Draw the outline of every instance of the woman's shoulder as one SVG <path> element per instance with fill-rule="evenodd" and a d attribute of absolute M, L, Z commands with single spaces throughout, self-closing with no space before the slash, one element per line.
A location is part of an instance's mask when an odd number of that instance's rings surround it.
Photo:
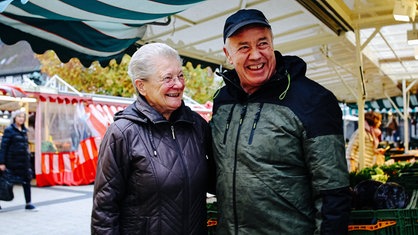
<path fill-rule="evenodd" d="M 11 124 L 4 129 L 4 133 L 11 133 L 15 131 L 16 129 L 16 127 L 14 127 L 14 124 Z"/>

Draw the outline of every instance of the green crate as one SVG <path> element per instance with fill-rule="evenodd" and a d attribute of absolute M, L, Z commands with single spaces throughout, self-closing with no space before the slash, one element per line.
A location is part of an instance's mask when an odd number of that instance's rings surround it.
<path fill-rule="evenodd" d="M 418 209 L 386 209 L 382 210 L 358 210 L 352 211 L 350 218 L 349 235 L 413 235 L 418 234 Z"/>
<path fill-rule="evenodd" d="M 414 164 L 407 166 L 398 173 L 398 175 L 390 177 L 387 182 L 395 182 L 403 186 L 408 193 L 410 195 L 411 195 L 413 191 L 418 189 L 418 164 L 414 162 Z"/>
<path fill-rule="evenodd" d="M 215 201 L 211 202 L 209 202 L 206 204 L 207 210 L 207 221 L 208 235 L 216 235 L 216 228 L 217 224 L 218 216 L 217 202 Z"/>

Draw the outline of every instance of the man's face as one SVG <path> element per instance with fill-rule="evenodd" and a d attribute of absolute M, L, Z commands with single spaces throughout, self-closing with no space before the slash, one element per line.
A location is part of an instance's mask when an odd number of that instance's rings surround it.
<path fill-rule="evenodd" d="M 266 27 L 255 25 L 246 27 L 227 39 L 224 49 L 224 52 L 228 60 L 234 67 L 238 74 L 242 86 L 245 91 L 250 94 L 255 91 L 270 78 L 275 71 L 276 63 L 274 52 L 272 34 L 270 29 Z"/>

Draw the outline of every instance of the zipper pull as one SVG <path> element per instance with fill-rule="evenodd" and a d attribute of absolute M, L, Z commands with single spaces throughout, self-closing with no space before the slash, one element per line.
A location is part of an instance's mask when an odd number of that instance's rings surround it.
<path fill-rule="evenodd" d="M 174 126 L 171 126 L 172 137 L 175 141 L 176 138 L 175 137 Z"/>
<path fill-rule="evenodd" d="M 245 116 L 247 109 L 247 105 L 244 105 L 241 111 L 240 116 L 239 125 L 241 125 Z"/>
<path fill-rule="evenodd" d="M 232 119 L 233 111 L 235 107 L 236 104 L 234 104 L 231 109 L 228 116 L 227 120 L 226 127 L 224 134 L 223 144 L 227 143 L 226 142 L 227 135 L 230 125 L 230 123 Z"/>

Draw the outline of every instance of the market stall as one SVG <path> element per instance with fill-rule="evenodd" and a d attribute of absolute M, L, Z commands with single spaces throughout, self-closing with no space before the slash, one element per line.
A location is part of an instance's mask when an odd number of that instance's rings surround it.
<path fill-rule="evenodd" d="M 123 109 L 126 105 L 119 104 L 115 101 L 114 105 L 102 104 L 94 101 L 92 97 L 87 97 L 72 95 L 35 93 L 31 95 L 37 98 L 38 102 L 36 111 L 35 132 L 35 169 L 37 186 L 64 185 L 81 185 L 93 183 L 95 177 L 98 152 L 98 147 L 108 125 L 113 121 L 113 117 L 116 112 Z"/>

